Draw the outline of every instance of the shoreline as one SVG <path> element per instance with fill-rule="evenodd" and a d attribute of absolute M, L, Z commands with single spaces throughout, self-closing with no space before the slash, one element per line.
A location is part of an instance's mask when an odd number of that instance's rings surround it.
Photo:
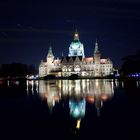
<path fill-rule="evenodd" d="M 87 79 L 106 79 L 121 80 L 119 81 L 126 80 L 140 80 L 140 77 L 131 77 L 125 76 L 115 77 L 109 76 L 111 77 L 81 77 L 77 76 L 79 77 L 52 77 L 54 78 L 50 77 L 39 77 L 35 79 L 31 79 L 24 77 L 14 77 L 8 78 L 0 77 L 0 81 L 11 80 L 18 80 L 16 81 L 20 80 L 18 81 L 22 80 L 20 81 L 25 80 L 72 80 Z"/>

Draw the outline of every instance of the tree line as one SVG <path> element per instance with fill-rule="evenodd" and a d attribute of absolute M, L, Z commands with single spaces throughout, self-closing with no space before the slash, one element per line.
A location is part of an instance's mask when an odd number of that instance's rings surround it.
<path fill-rule="evenodd" d="M 1 64 L 0 67 L 0 77 L 8 77 L 8 76 L 10 77 L 21 76 L 19 77 L 29 75 L 31 74 L 34 75 L 32 74 L 37 74 L 37 71 L 34 65 L 30 65 L 18 63 L 13 63 L 11 64 Z"/>
<path fill-rule="evenodd" d="M 140 49 L 136 54 L 127 56 L 122 59 L 123 61 L 123 63 L 120 70 L 121 75 L 125 75 L 123 76 L 136 73 L 140 73 Z"/>

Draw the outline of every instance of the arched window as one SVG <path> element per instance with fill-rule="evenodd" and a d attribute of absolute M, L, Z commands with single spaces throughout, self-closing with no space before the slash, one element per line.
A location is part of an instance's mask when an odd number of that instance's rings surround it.
<path fill-rule="evenodd" d="M 73 71 L 73 67 L 71 66 L 69 66 L 68 70 L 69 72 Z"/>
<path fill-rule="evenodd" d="M 81 70 L 79 65 L 76 65 L 74 69 L 74 71 L 79 72 Z"/>
<path fill-rule="evenodd" d="M 62 70 L 63 72 L 67 72 L 67 67 L 65 66 L 63 66 Z"/>

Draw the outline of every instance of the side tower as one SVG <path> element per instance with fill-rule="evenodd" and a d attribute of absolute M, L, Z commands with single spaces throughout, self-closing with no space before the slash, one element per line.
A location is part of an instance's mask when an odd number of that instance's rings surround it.
<path fill-rule="evenodd" d="M 85 56 L 84 51 L 84 47 L 82 43 L 81 43 L 79 39 L 79 35 L 76 29 L 74 36 L 74 41 L 70 44 L 69 51 L 68 57 L 69 55 L 69 57 L 74 56 L 82 56 L 84 59 Z"/>
<path fill-rule="evenodd" d="M 46 76 L 46 61 L 45 63 L 42 59 L 39 66 L 39 77 L 42 77 Z"/>
<path fill-rule="evenodd" d="M 53 63 L 54 59 L 54 56 L 52 52 L 52 47 L 50 45 L 46 59 L 47 61 L 46 73 L 47 75 L 51 72 L 54 65 Z"/>
<path fill-rule="evenodd" d="M 54 64 L 53 63 L 54 59 L 54 55 L 53 55 L 51 46 L 50 45 L 46 59 L 46 61 L 44 61 L 42 60 L 39 66 L 39 77 L 43 77 L 50 73 Z"/>
<path fill-rule="evenodd" d="M 101 67 L 100 63 L 101 55 L 99 51 L 97 39 L 95 43 L 94 56 L 94 61 L 95 67 L 94 72 L 95 70 L 95 76 L 101 76 Z"/>
<path fill-rule="evenodd" d="M 52 47 L 50 45 L 46 59 L 47 60 L 47 64 L 50 65 L 52 64 L 54 60 L 54 56 L 52 52 Z"/>

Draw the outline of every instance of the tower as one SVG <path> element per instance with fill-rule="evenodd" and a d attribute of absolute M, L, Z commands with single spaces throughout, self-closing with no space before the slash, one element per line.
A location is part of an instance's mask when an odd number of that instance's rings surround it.
<path fill-rule="evenodd" d="M 54 59 L 54 55 L 53 55 L 51 46 L 50 46 L 48 51 L 47 58 L 46 57 L 47 61 L 46 74 L 46 75 L 50 73 L 54 65 L 53 63 Z"/>
<path fill-rule="evenodd" d="M 95 71 L 95 76 L 101 76 L 100 60 L 101 56 L 101 55 L 99 51 L 98 44 L 97 40 L 96 39 L 94 52 L 94 57 Z"/>
<path fill-rule="evenodd" d="M 46 60 L 47 58 L 47 63 L 49 64 L 53 64 L 52 63 L 54 59 L 54 55 L 53 55 L 51 46 L 50 45 L 47 56 Z"/>
<path fill-rule="evenodd" d="M 79 39 L 79 35 L 77 31 L 77 29 L 74 34 L 74 40 L 70 45 L 69 50 L 69 54 L 67 55 L 71 57 L 72 56 L 80 56 L 84 57 L 85 56 L 84 53 L 84 47 L 82 43 L 81 43 Z"/>

